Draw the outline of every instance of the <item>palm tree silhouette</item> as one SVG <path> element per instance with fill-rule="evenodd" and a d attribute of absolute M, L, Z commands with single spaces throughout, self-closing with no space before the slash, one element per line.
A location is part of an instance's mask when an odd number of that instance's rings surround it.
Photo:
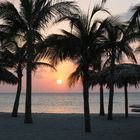
<path fill-rule="evenodd" d="M 96 60 L 97 61 L 93 62 L 93 65 L 94 69 L 92 75 L 94 75 L 95 71 L 97 72 L 101 72 L 103 68 L 103 60 L 102 60 L 104 57 L 103 53 L 104 55 L 103 51 L 100 55 L 99 53 L 97 57 L 96 56 Z M 100 98 L 100 110 L 99 114 L 100 116 L 104 116 L 105 115 L 104 106 L 104 91 L 103 84 L 101 83 L 99 83 Z M 92 82 L 91 81 L 91 85 L 92 87 L 96 85 L 92 84 Z"/>
<path fill-rule="evenodd" d="M 42 36 L 39 31 L 42 27 L 49 22 L 52 17 L 56 17 L 56 15 L 65 16 L 63 15 L 71 14 L 77 10 L 77 8 L 73 2 L 56 2 L 45 0 L 20 0 L 20 7 L 19 11 L 15 8 L 13 4 L 9 2 L 1 2 L 0 5 L 0 16 L 6 23 L 7 24 L 12 27 L 12 30 L 13 34 L 18 32 L 23 34 L 25 39 L 26 48 L 27 54 L 26 79 L 27 80 L 26 85 L 26 94 L 25 113 L 25 117 L 24 122 L 27 123 L 32 123 L 31 105 L 32 81 L 32 75 L 31 77 L 32 69 L 32 61 L 33 57 L 32 55 L 34 51 L 34 47 L 35 43 L 42 39 Z"/>
<path fill-rule="evenodd" d="M 14 104 L 14 108 L 12 114 L 12 116 L 16 117 L 17 116 L 17 112 L 18 108 L 20 95 L 21 91 L 22 83 L 22 77 L 23 63 L 25 66 L 25 61 L 21 63 L 22 55 L 20 55 L 18 56 L 11 52 L 12 51 L 6 50 L 5 52 L 7 53 L 3 53 L 3 56 L 2 56 L 6 61 L 8 58 L 9 62 L 9 63 L 13 63 L 13 65 L 12 69 L 14 69 L 17 75 L 18 79 L 17 91 L 16 96 L 16 100 Z M 19 48 L 19 50 L 21 49 L 23 48 Z"/>
<path fill-rule="evenodd" d="M 124 32 L 122 29 L 122 26 L 124 29 L 124 27 L 121 23 L 117 22 L 116 21 L 114 18 L 109 18 L 105 21 L 105 32 L 103 37 L 102 35 L 101 41 L 103 44 L 103 46 L 105 49 L 109 58 L 108 59 L 106 63 L 107 64 L 108 62 L 111 68 L 110 70 L 111 78 L 109 82 L 109 97 L 108 114 L 108 120 L 112 120 L 113 118 L 112 114 L 113 108 L 113 104 L 114 86 L 114 78 L 115 62 L 120 60 L 122 53 L 126 54 L 126 56 L 135 62 L 136 62 L 136 60 L 132 50 L 128 43 L 127 43 L 124 38 L 123 40 Z M 111 20 L 110 21 L 110 22 L 107 21 Z"/>
<path fill-rule="evenodd" d="M 26 67 L 26 60 L 27 62 L 26 55 L 26 51 L 25 47 L 20 47 L 17 45 L 15 46 L 13 46 L 13 48 L 14 52 L 12 52 L 8 50 L 5 51 L 2 56 L 3 59 L 5 60 L 9 59 L 8 60 L 9 63 L 13 63 L 13 68 L 15 71 L 17 75 L 18 79 L 18 83 L 16 96 L 14 104 L 12 113 L 12 117 L 17 117 L 18 113 L 18 109 L 20 98 L 21 91 L 22 87 L 22 83 L 23 71 Z M 56 70 L 51 64 L 44 62 L 40 62 L 42 61 L 36 58 L 39 53 L 36 50 L 36 54 L 33 54 L 32 71 L 34 71 L 35 72 L 38 67 L 41 66 L 53 68 L 55 70 Z M 10 43 L 10 40 L 8 40 L 8 43 Z M 13 45 L 17 43 L 13 41 L 11 41 L 15 43 Z M 8 48 L 8 45 L 7 46 Z"/>
<path fill-rule="evenodd" d="M 23 69 L 24 69 L 26 61 L 24 51 L 26 49 L 20 48 L 16 48 L 15 53 L 16 54 L 11 54 L 12 58 L 11 56 L 11 61 L 14 61 L 15 65 L 15 69 L 18 77 L 18 83 L 16 96 L 14 104 L 12 113 L 12 117 L 17 117 L 19 103 L 20 97 L 22 86 Z"/>
<path fill-rule="evenodd" d="M 42 54 L 42 57 L 48 54 L 48 58 L 55 64 L 66 59 L 70 59 L 71 60 L 75 63 L 77 67 L 75 71 L 76 72 L 73 72 L 69 78 L 69 85 L 71 85 L 75 83 L 78 79 L 81 79 L 83 87 L 84 110 L 85 128 L 86 133 L 91 131 L 90 121 L 89 100 L 89 95 L 90 77 L 89 70 L 92 62 L 97 55 L 97 50 L 96 39 L 99 34 L 100 34 L 100 30 L 97 30 L 97 26 L 98 22 L 93 20 L 95 14 L 100 11 L 108 12 L 102 6 L 96 5 L 93 9 L 91 13 L 86 15 L 81 12 L 79 16 L 75 17 L 67 16 L 58 21 L 62 21 L 66 20 L 70 21 L 71 31 L 71 32 L 66 31 L 62 29 L 62 34 L 54 34 L 49 36 L 46 40 L 42 46 L 50 46 L 48 52 Z"/>
<path fill-rule="evenodd" d="M 120 88 L 124 87 L 125 101 L 125 116 L 127 119 L 128 115 L 128 89 L 127 91 L 128 86 L 130 86 L 134 85 L 136 87 L 138 86 L 140 79 L 140 65 L 135 64 L 131 64 L 126 63 L 122 64 L 115 65 L 114 74 L 114 85 L 118 87 L 119 88 Z M 98 84 L 107 85 L 108 88 L 111 77 L 111 67 L 108 67 L 104 69 L 100 72 L 94 73 L 92 76 L 93 79 L 96 79 L 96 81 L 93 80 L 92 83 L 94 85 Z"/>
<path fill-rule="evenodd" d="M 0 25 L 0 72 L 1 70 L 0 75 L 0 81 L 4 83 L 11 84 L 17 84 L 18 79 L 13 73 L 8 70 L 9 69 L 13 68 L 14 67 L 14 63 L 10 63 L 6 49 L 7 49 L 7 40 L 8 40 L 10 36 L 9 35 L 6 31 L 5 29 L 8 27 L 5 25 Z M 5 58 L 4 56 L 6 56 L 6 60 Z M 10 43 L 9 46 L 10 48 Z"/>
<path fill-rule="evenodd" d="M 137 87 L 140 80 L 139 77 L 140 79 L 139 73 L 140 75 L 140 66 L 135 64 L 119 64 L 121 65 L 116 65 L 115 71 L 118 71 L 116 72 L 115 85 L 117 85 L 117 87 L 122 88 L 120 87 L 124 87 L 125 99 L 125 116 L 127 119 L 128 115 L 128 89 L 127 91 L 128 85 L 132 86 L 133 84 L 136 88 Z"/>

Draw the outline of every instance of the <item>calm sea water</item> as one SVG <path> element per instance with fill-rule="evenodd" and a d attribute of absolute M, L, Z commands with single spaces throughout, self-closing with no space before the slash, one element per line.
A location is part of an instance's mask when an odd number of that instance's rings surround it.
<path fill-rule="evenodd" d="M 33 112 L 44 113 L 83 113 L 83 98 L 82 94 L 78 93 L 45 93 L 34 93 L 32 97 L 32 110 Z M 11 112 L 14 103 L 15 95 L 14 93 L 0 93 L 0 112 Z M 123 113 L 124 111 L 124 93 L 115 93 L 114 98 L 114 113 Z M 93 93 L 95 94 L 90 94 L 90 112 L 93 113 L 98 113 L 99 111 L 99 93 Z M 140 93 L 129 93 L 128 98 L 129 96 L 129 105 L 136 104 L 140 104 Z M 25 100 L 25 94 L 22 94 L 20 99 L 19 112 L 24 112 Z M 105 101 L 104 99 L 105 105 L 105 112 L 107 112 L 108 102 L 108 93 L 105 93 L 104 95 L 105 97 Z M 129 113 L 132 113 L 130 109 L 129 108 Z"/>

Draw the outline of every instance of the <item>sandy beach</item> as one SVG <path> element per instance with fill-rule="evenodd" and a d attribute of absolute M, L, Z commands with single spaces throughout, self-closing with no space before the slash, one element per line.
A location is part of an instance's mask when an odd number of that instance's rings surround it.
<path fill-rule="evenodd" d="M 18 118 L 12 118 L 9 113 L 0 113 L 0 140 L 139 140 L 140 138 L 140 114 L 131 114 L 129 118 L 125 119 L 123 114 L 115 115 L 113 121 L 108 121 L 106 116 L 104 117 L 100 117 L 97 115 L 91 115 L 92 132 L 90 133 L 85 133 L 83 127 L 83 115 L 81 114 L 42 114 L 44 113 L 36 114 L 38 113 L 33 114 L 34 122 L 33 124 L 25 124 L 23 123 L 24 115 L 20 114 Z"/>

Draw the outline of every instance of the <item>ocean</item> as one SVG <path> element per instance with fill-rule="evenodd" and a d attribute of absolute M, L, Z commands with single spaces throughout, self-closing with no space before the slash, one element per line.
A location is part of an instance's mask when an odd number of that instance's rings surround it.
<path fill-rule="evenodd" d="M 82 93 L 33 93 L 32 96 L 32 112 L 35 113 L 83 113 L 83 98 Z M 0 93 L 0 112 L 11 112 L 12 110 L 15 98 L 16 93 Z M 114 103 L 113 107 L 114 113 L 123 113 L 124 111 L 124 93 L 115 93 L 114 96 Z M 94 93 L 90 94 L 90 112 L 93 113 L 99 113 L 99 93 Z M 140 93 L 129 93 L 128 95 L 129 101 L 129 105 L 136 104 L 140 104 Z M 25 94 L 22 93 L 21 95 L 19 108 L 19 112 L 24 112 L 25 108 Z M 108 103 L 108 93 L 104 93 L 105 112 L 107 113 Z M 132 113 L 130 107 L 129 109 L 129 113 Z"/>

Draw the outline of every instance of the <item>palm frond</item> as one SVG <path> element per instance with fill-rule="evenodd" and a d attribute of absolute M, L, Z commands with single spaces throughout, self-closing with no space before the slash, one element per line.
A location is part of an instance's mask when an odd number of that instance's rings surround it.
<path fill-rule="evenodd" d="M 139 4 L 137 5 L 136 5 L 129 10 L 133 13 L 133 14 L 129 21 L 129 25 L 127 30 L 127 34 L 128 33 L 132 31 L 133 33 L 134 28 L 137 27 L 137 30 L 140 30 L 140 4 Z"/>
<path fill-rule="evenodd" d="M 47 2 L 49 0 L 35 0 L 34 4 L 33 15 L 36 16 L 36 15 L 44 6 Z"/>
<path fill-rule="evenodd" d="M 88 23 L 86 15 L 82 14 L 80 15 L 70 16 L 66 16 L 59 19 L 54 23 L 56 23 L 65 21 L 69 21 L 71 29 L 71 31 L 75 31 L 78 35 L 82 35 L 86 33 L 85 32 L 87 29 L 87 25 Z"/>
<path fill-rule="evenodd" d="M 40 45 L 42 45 L 42 47 L 40 57 L 43 58 L 47 56 L 48 56 L 48 57 L 55 65 L 59 61 L 65 60 L 67 58 L 74 58 L 76 57 L 76 53 L 74 52 L 79 52 L 79 46 L 81 45 L 80 43 L 80 39 L 73 35 L 65 31 L 63 31 L 63 33 L 65 32 L 65 35 L 61 35 L 55 34 L 48 36 L 44 43 Z"/>
<path fill-rule="evenodd" d="M 33 30 L 31 34 L 33 34 L 31 35 L 35 37 L 34 40 L 34 44 L 35 44 L 40 41 L 43 41 L 44 40 L 43 36 L 39 31 L 35 30 Z"/>
<path fill-rule="evenodd" d="M 140 41 L 140 33 L 138 32 L 134 32 L 132 33 L 131 33 L 126 36 L 126 41 L 127 39 L 128 43 Z"/>
<path fill-rule="evenodd" d="M 140 80 L 139 77 L 140 79 L 139 73 L 140 75 L 140 66 L 135 64 L 118 64 L 120 65 L 115 65 L 114 70 L 114 83 L 118 88 L 119 86 L 119 88 L 124 86 L 126 84 L 133 85 L 137 86 L 139 84 Z M 109 85 L 109 84 L 111 77 L 112 76 L 110 70 L 111 72 L 111 67 L 107 67 L 107 68 L 103 70 L 103 71 L 96 74 L 95 73 L 95 77 L 98 76 L 98 78 L 95 84 L 100 83 L 98 84 L 102 83 L 100 84 L 105 84 Z M 94 85 L 94 80 L 93 83 Z"/>
<path fill-rule="evenodd" d="M 37 10 L 36 8 L 33 15 L 33 19 L 34 19 L 32 23 L 34 28 L 38 28 L 44 26 L 44 22 L 45 23 L 48 23 L 52 18 L 56 18 L 58 16 L 63 17 L 61 16 L 71 15 L 75 13 L 77 13 L 78 9 L 75 3 L 76 2 L 65 2 L 61 1 L 61 2 L 52 3 L 52 1 L 48 0 L 50 1 L 47 1 L 46 3 L 40 2 L 38 5 L 40 6 L 36 6 Z M 46 24 L 45 24 L 46 27 L 48 25 Z M 42 7 L 41 5 L 42 3 Z"/>
<path fill-rule="evenodd" d="M 3 68 L 0 68 L 0 82 L 14 85 L 17 84 L 18 78 L 12 74 L 12 73 L 7 70 Z"/>
<path fill-rule="evenodd" d="M 70 83 L 68 83 L 70 87 L 75 85 L 76 82 L 82 77 L 83 77 L 82 74 L 82 69 L 80 65 L 79 65 L 73 73 L 71 73 L 68 79 L 68 82 Z"/>
<path fill-rule="evenodd" d="M 103 5 L 95 5 L 92 11 L 89 21 L 89 27 L 94 16 L 97 12 L 102 11 L 108 13 L 110 16 L 110 13 L 107 9 L 103 8 Z"/>
<path fill-rule="evenodd" d="M 59 2 L 58 2 L 54 4 L 53 4 L 51 8 L 52 8 L 52 11 L 54 11 L 54 14 L 58 15 L 57 14 L 64 16 L 68 16 L 73 15 L 79 13 L 79 8 L 75 2 L 73 1 L 61 1 Z"/>
<path fill-rule="evenodd" d="M 34 14 L 33 12 L 32 25 L 35 29 L 41 28 L 40 27 L 44 26 L 44 23 L 48 23 L 53 16 L 54 18 L 54 16 L 51 10 L 51 1 L 48 1 L 47 4 L 43 5 L 45 4 L 43 2 L 41 8 L 36 10 Z M 47 26 L 46 24 L 45 26 Z M 39 10 L 41 11 L 38 11 Z"/>
<path fill-rule="evenodd" d="M 137 61 L 133 52 L 133 49 L 128 45 L 130 44 L 123 44 L 123 46 L 121 48 L 124 53 L 125 53 L 129 60 L 130 60 L 135 63 L 137 63 Z"/>
<path fill-rule="evenodd" d="M 16 32 L 18 30 L 22 29 L 20 28 L 27 29 L 25 22 L 21 17 L 18 12 L 17 10 L 12 3 L 8 2 L 1 2 L 0 5 L 0 17 L 5 21 L 6 21 L 7 24 L 11 26 L 13 30 L 11 31 Z"/>
<path fill-rule="evenodd" d="M 51 64 L 43 62 L 33 62 L 32 65 L 32 70 L 35 71 L 38 67 L 42 66 L 43 67 L 48 67 L 56 71 L 56 68 Z"/>
<path fill-rule="evenodd" d="M 125 31 L 121 28 L 123 27 L 122 23 L 121 23 L 117 21 L 116 23 L 116 19 L 113 18 L 107 19 L 103 22 L 104 27 L 103 25 L 102 28 L 103 28 L 105 33 L 104 34 L 105 37 L 101 37 L 100 40 L 101 38 L 101 43 L 103 43 L 103 50 L 104 48 L 109 55 L 109 57 L 112 57 L 113 56 L 112 51 L 113 48 L 114 50 L 114 55 L 116 60 L 119 61 L 122 57 L 123 52 L 130 60 L 136 63 L 137 62 L 135 57 L 133 53 L 133 51 L 129 45 L 128 41 L 127 43 L 126 40 L 126 36 L 124 36 Z"/>
<path fill-rule="evenodd" d="M 103 69 L 104 69 L 110 66 L 111 62 L 110 56 L 105 62 L 103 65 Z"/>
<path fill-rule="evenodd" d="M 30 24 L 31 19 L 32 15 L 33 10 L 32 12 L 33 8 L 33 0 L 20 0 L 20 13 L 22 16 L 22 18 L 23 16 L 25 20 Z"/>

